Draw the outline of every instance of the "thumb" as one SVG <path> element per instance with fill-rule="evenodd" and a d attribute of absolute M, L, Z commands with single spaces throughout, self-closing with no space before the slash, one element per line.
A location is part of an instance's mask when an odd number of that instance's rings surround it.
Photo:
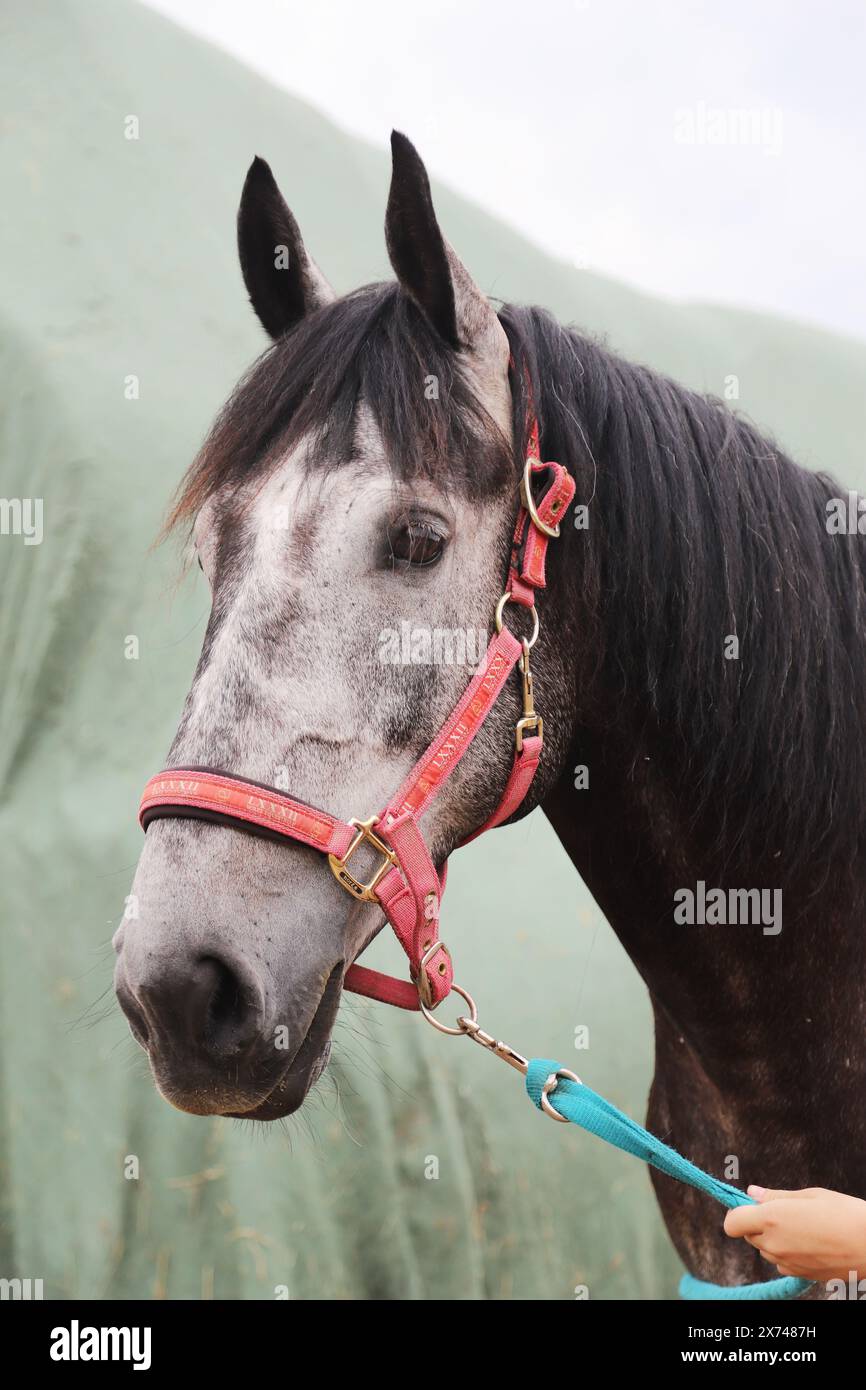
<path fill-rule="evenodd" d="M 747 1186 L 747 1194 L 760 1203 L 780 1198 L 794 1197 L 799 1195 L 796 1191 L 792 1191 L 779 1189 L 770 1189 L 754 1184 Z"/>

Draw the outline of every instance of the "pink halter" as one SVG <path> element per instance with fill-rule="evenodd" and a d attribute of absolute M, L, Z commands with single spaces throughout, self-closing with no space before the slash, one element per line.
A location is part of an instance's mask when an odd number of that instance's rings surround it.
<path fill-rule="evenodd" d="M 520 668 L 524 711 L 516 726 L 514 762 L 497 809 L 463 844 L 512 816 L 527 795 L 542 756 L 543 722 L 534 709 L 529 654 L 540 630 L 534 592 L 545 587 L 545 560 L 549 540 L 559 535 L 559 522 L 573 499 L 576 484 L 561 464 L 541 462 L 537 422 L 533 421 L 506 587 L 496 607 L 496 630 L 482 664 L 440 732 L 379 816 L 345 822 L 269 787 L 221 771 L 182 767 L 168 768 L 148 781 L 139 806 L 139 820 L 144 830 L 153 819 L 170 816 L 215 820 L 268 836 L 296 840 L 325 854 L 337 881 L 354 899 L 379 903 L 409 960 L 411 983 L 352 963 L 343 980 L 346 989 L 406 1009 L 431 1011 L 449 994 L 453 983 L 451 956 L 439 933 L 439 910 L 446 879 L 447 861 L 438 874 L 419 828 L 421 817 L 478 733 L 515 666 Z M 504 625 L 503 612 L 509 601 L 530 609 L 534 620 L 532 638 L 520 640 Z M 352 873 L 352 856 L 364 842 L 381 855 L 382 863 L 365 884 Z M 537 503 L 532 492 L 533 481 L 546 485 Z"/>

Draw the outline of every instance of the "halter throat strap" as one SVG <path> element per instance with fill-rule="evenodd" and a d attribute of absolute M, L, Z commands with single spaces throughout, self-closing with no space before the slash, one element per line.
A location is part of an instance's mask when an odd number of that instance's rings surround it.
<path fill-rule="evenodd" d="M 446 881 L 447 863 L 436 869 L 418 824 L 422 816 L 471 745 L 515 668 L 520 675 L 523 713 L 516 726 L 512 768 L 495 812 L 463 844 L 514 815 L 531 787 L 543 750 L 543 721 L 534 708 L 529 652 L 539 634 L 535 592 L 546 587 L 545 563 L 549 541 L 559 535 L 559 524 L 574 496 L 575 483 L 562 464 L 540 462 L 537 424 L 533 419 L 505 591 L 496 609 L 496 630 L 481 665 L 442 728 L 381 812 L 364 820 L 344 821 L 278 790 L 218 769 L 173 766 L 149 779 L 139 805 L 139 820 L 144 830 L 153 820 L 167 817 L 211 820 L 272 838 L 296 841 L 325 855 L 337 881 L 355 900 L 379 903 L 409 960 L 410 981 L 400 980 L 354 963 L 345 971 L 344 988 L 405 1009 L 434 1009 L 450 992 L 453 982 L 451 956 L 439 933 L 440 904 Z M 506 626 L 504 615 L 509 602 L 532 612 L 532 638 L 520 640 Z M 352 864 L 363 845 L 381 858 L 375 870 L 362 882 Z"/>

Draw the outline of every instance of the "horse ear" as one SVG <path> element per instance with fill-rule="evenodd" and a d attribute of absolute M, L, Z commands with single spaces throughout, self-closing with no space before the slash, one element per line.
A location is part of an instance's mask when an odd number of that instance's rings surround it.
<path fill-rule="evenodd" d="M 385 230 L 389 258 L 401 284 L 447 343 L 470 350 L 475 367 L 494 373 L 498 384 L 507 376 L 509 351 L 507 338 L 495 312 L 441 232 L 434 211 L 426 168 L 407 136 L 393 130 L 391 138 L 392 156 L 392 178 L 387 208 Z"/>
<path fill-rule="evenodd" d="M 330 302 L 337 296 L 305 249 L 297 223 L 282 196 L 267 162 L 256 156 L 246 176 L 237 218 L 238 248 L 242 272 L 252 305 L 266 331 L 274 340 L 290 329 L 312 310 Z"/>

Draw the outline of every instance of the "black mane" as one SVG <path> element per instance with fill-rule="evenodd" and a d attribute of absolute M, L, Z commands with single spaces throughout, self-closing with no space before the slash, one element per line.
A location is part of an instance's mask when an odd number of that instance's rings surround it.
<path fill-rule="evenodd" d="M 603 705 L 609 722 L 643 717 L 648 740 L 658 734 L 675 747 L 679 797 L 695 819 L 713 828 L 713 842 L 725 864 L 769 856 L 843 871 L 863 850 L 859 813 L 866 774 L 866 662 L 863 540 L 827 533 L 825 503 L 841 489 L 830 478 L 798 468 L 775 444 L 719 401 L 689 391 L 643 366 L 628 363 L 539 310 L 505 306 L 499 315 L 513 348 L 514 440 L 525 439 L 529 387 L 542 428 L 542 453 L 566 465 L 578 482 L 576 504 L 589 503 L 589 530 L 571 531 L 565 550 L 592 657 L 584 703 Z M 261 357 L 227 403 L 185 481 L 170 521 L 189 520 L 212 492 L 270 466 L 296 439 L 310 435 L 313 459 L 328 467 L 356 456 L 356 411 L 359 399 L 372 409 L 394 474 L 440 478 L 447 459 L 447 484 L 479 497 L 523 462 L 519 441 L 510 455 L 467 383 L 456 350 L 443 342 L 397 284 L 365 287 L 310 315 Z M 739 638 L 739 660 L 725 659 L 725 637 Z M 438 396 L 424 389 L 435 378 Z"/>
<path fill-rule="evenodd" d="M 590 527 L 573 551 L 577 556 L 598 685 L 610 717 L 643 715 L 650 742 L 656 729 L 674 749 L 681 804 L 708 828 L 708 841 L 725 867 L 776 859 L 779 884 L 799 865 L 818 883 L 824 873 L 846 874 L 864 848 L 860 813 L 866 769 L 866 553 L 861 535 L 828 535 L 826 502 L 845 493 L 830 477 L 801 469 L 764 435 L 718 400 L 689 391 L 654 371 L 624 361 L 539 310 L 506 307 L 501 314 L 516 361 L 524 361 L 531 375 L 542 423 L 543 453 L 567 465 L 578 481 L 577 502 L 590 502 Z M 739 660 L 725 660 L 723 639 L 731 633 L 739 638 Z"/>

